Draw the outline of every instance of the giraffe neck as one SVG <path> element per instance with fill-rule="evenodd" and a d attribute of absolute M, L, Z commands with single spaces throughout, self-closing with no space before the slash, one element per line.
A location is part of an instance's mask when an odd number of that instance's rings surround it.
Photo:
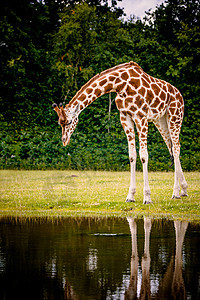
<path fill-rule="evenodd" d="M 96 80 L 96 81 L 90 84 L 78 91 L 74 98 L 69 102 L 69 106 L 73 107 L 72 108 L 77 106 L 78 103 L 79 105 L 79 109 L 80 109 L 79 113 L 83 110 L 94 101 L 106 93 L 114 91 L 115 90 L 111 89 L 108 91 L 104 90 L 106 89 L 100 85 L 102 79 L 103 80 L 106 82 L 104 83 L 108 83 L 108 79 L 107 78 L 103 79 L 101 76 Z"/>
<path fill-rule="evenodd" d="M 118 93 L 123 89 L 127 82 L 128 77 L 129 78 L 128 74 L 128 70 L 131 67 L 141 68 L 134 62 L 129 62 L 107 70 L 95 76 L 84 85 L 71 100 L 68 105 L 69 106 L 73 108 L 77 106 L 78 103 L 79 105 L 79 113 L 99 97 L 107 93 L 114 92 Z"/>

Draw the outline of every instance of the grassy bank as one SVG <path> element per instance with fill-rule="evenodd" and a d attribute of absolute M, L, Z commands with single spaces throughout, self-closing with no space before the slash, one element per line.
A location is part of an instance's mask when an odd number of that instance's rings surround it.
<path fill-rule="evenodd" d="M 149 181 L 151 189 L 151 197 L 154 203 L 150 205 L 143 205 L 143 177 L 141 172 L 137 172 L 137 192 L 135 197 L 136 203 L 127 203 L 125 202 L 128 191 L 129 183 L 129 172 L 77 171 L 21 171 L 1 170 L 0 175 L 0 215 L 7 215 L 47 216 L 57 216 L 98 215 L 109 216 L 113 215 L 123 216 L 130 215 L 139 217 L 143 215 L 149 215 L 155 217 L 180 218 L 200 221 L 200 192 L 199 188 L 200 178 L 200 173 L 196 172 L 184 173 L 189 186 L 188 191 L 189 197 L 178 199 L 171 199 L 173 187 L 174 176 L 172 172 L 153 172 L 149 174 Z"/>

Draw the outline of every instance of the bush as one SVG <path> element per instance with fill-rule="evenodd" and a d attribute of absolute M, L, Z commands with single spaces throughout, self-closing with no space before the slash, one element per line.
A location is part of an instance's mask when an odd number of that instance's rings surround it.
<path fill-rule="evenodd" d="M 33 133 L 27 132 L 21 132 L 17 138 L 13 138 L 9 135 L 2 134 L 1 138 L 0 149 L 1 156 L 0 159 L 0 169 L 34 169 L 39 170 L 52 169 L 65 170 L 63 169 L 92 170 L 106 170 L 125 171 L 129 170 L 129 161 L 127 140 L 122 130 L 121 134 L 107 133 L 94 133 L 90 135 L 78 132 L 73 135 L 69 146 L 63 147 L 60 137 L 60 130 L 54 133 L 50 132 L 37 132 Z M 149 171 L 161 171 L 169 169 L 170 162 L 168 150 L 164 143 L 160 137 L 157 143 L 153 143 L 149 138 L 148 152 L 149 150 Z M 200 154 L 197 152 L 193 152 L 188 149 L 182 149 L 182 153 L 181 160 L 183 169 L 188 171 L 195 170 L 199 170 L 199 162 Z M 142 170 L 142 166 L 138 153 L 137 158 L 137 170 Z M 138 151 L 138 138 L 135 145 Z"/>

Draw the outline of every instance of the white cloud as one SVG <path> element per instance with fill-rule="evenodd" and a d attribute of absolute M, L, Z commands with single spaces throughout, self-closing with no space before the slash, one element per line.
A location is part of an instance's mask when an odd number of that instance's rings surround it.
<path fill-rule="evenodd" d="M 118 1 L 118 7 L 124 8 L 124 11 L 128 18 L 130 15 L 134 15 L 137 17 L 143 18 L 145 15 L 145 11 L 148 11 L 151 7 L 153 12 L 154 11 L 156 7 L 156 5 L 159 5 L 165 1 L 163 0 L 121 0 L 123 1 Z"/>

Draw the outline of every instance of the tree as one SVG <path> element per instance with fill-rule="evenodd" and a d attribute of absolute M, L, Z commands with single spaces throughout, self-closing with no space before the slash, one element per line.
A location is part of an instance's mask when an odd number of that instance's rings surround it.
<path fill-rule="evenodd" d="M 151 19 L 154 37 L 159 46 L 163 48 L 165 57 L 164 77 L 163 78 L 171 82 L 180 90 L 184 97 L 185 101 L 185 114 L 182 131 L 184 138 L 182 144 L 184 149 L 184 153 L 188 153 L 189 156 L 196 155 L 199 148 L 199 132 L 200 128 L 198 120 L 199 118 L 199 101 L 200 87 L 199 83 L 200 63 L 200 55 L 199 51 L 200 39 L 200 4 L 198 0 L 192 1 L 194 0 L 168 0 L 153 13 L 149 15 L 149 20 Z M 158 60 L 158 65 L 160 65 L 164 60 Z M 191 136 L 193 137 L 191 142 Z"/>
<path fill-rule="evenodd" d="M 108 0 L 81 0 L 77 1 L 69 0 L 21 0 L 17 1 L 3 0 L 0 13 L 0 74 L 1 90 L 0 99 L 1 111 L 0 115 L 1 121 L 0 126 L 6 146 L 13 141 L 13 145 L 2 150 L 9 155 L 9 151 L 23 153 L 21 159 L 36 155 L 32 141 L 38 141 L 37 135 L 38 131 L 44 139 L 44 147 L 51 157 L 55 153 L 63 153 L 59 147 L 59 130 L 55 132 L 56 116 L 53 112 L 51 106 L 53 102 L 69 101 L 80 88 L 94 75 L 113 66 L 132 60 L 136 61 L 147 73 L 170 82 L 180 90 L 185 100 L 185 116 L 182 130 L 183 138 L 181 142 L 184 155 L 183 167 L 187 169 L 197 168 L 199 122 L 199 96 L 200 92 L 199 75 L 200 6 L 198 0 L 168 0 L 156 8 L 155 12 L 147 12 L 145 22 L 134 18 L 124 21 L 120 18 L 123 14 L 123 10 L 119 9 L 115 0 L 111 1 L 111 8 Z M 80 166 L 100 166 L 97 161 L 101 161 L 101 166 L 116 168 L 128 165 L 126 152 L 127 146 L 126 141 L 115 105 L 110 106 L 115 97 L 106 95 L 98 99 L 83 112 L 72 142 L 69 147 L 69 151 L 76 157 L 87 148 L 90 155 L 91 160 L 81 162 Z M 168 160 L 163 158 L 163 152 L 167 150 L 158 132 L 150 124 L 149 129 L 149 149 L 151 167 L 167 168 Z M 51 137 L 57 135 L 52 141 L 47 139 L 45 132 L 50 132 Z M 112 153 L 115 153 L 116 161 L 111 162 Z M 72 161 L 72 166 L 77 167 L 76 161 Z M 12 137 L 17 132 L 17 137 Z"/>

